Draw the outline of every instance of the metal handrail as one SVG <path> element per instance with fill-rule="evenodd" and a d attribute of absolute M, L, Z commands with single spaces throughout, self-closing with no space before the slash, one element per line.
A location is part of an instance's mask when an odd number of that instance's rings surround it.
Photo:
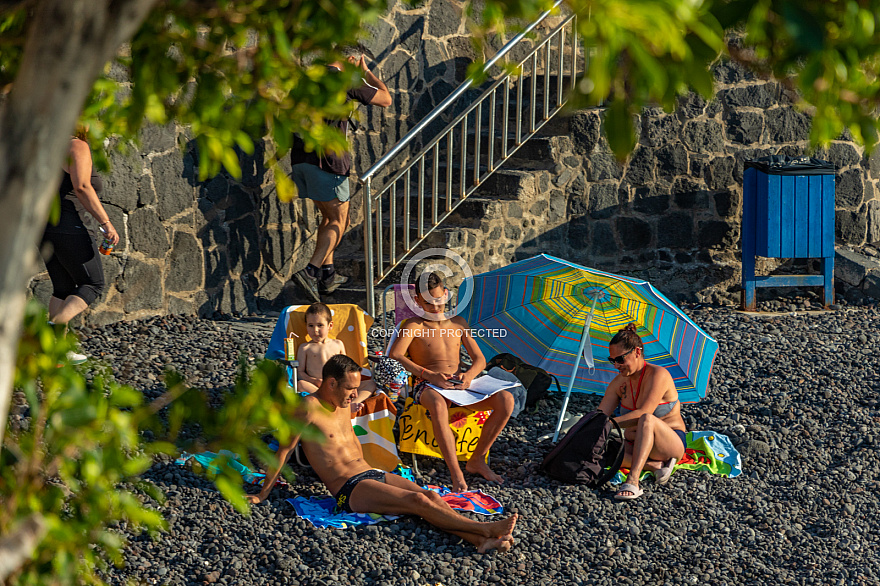
<path fill-rule="evenodd" d="M 473 78 L 468 78 L 451 94 L 401 139 L 383 156 L 376 163 L 360 176 L 359 181 L 361 185 L 378 172 L 434 120 L 439 116 L 467 90 L 473 83 Z M 551 8 L 540 15 L 537 20 L 503 46 L 494 57 L 483 66 L 482 71 L 484 75 L 488 73 L 490 69 L 500 59 L 505 56 L 521 41 L 556 9 L 563 4 L 563 0 L 558 0 Z"/>
<path fill-rule="evenodd" d="M 375 287 L 472 194 L 494 171 L 517 151 L 525 141 L 538 132 L 564 105 L 563 78 L 567 76 L 572 88 L 578 69 L 577 21 L 573 14 L 566 18 L 518 64 L 516 79 L 507 73 L 489 86 L 477 99 L 454 118 L 374 194 L 371 190 L 373 177 L 423 130 L 462 96 L 473 83 L 471 79 L 466 81 L 402 139 L 360 178 L 365 194 L 364 241 L 366 264 L 367 312 L 375 314 Z M 484 67 L 484 73 L 519 43 L 559 5 L 560 1 L 501 49 Z M 552 109 L 550 102 L 551 45 L 556 42 L 556 99 Z M 440 151 L 445 138 L 444 209 L 440 211 Z M 498 137 L 496 124 L 497 94 L 503 92 L 500 152 L 496 158 Z M 544 77 L 542 107 L 538 111 L 537 81 L 539 55 L 542 55 Z M 473 119 L 473 176 L 468 178 L 469 119 Z M 482 136 L 484 117 L 488 126 L 485 172 L 482 171 Z M 398 228 L 398 184 L 403 181 L 403 226 Z M 569 71 L 564 71 L 566 30 L 571 25 Z M 515 135 L 510 137 L 511 93 L 515 88 Z M 527 71 L 531 73 L 528 108 L 524 113 L 523 92 Z M 383 233 L 385 206 L 390 217 L 387 239 Z M 397 254 L 397 233 L 400 229 L 403 253 Z M 415 223 L 410 199 L 414 194 L 417 198 Z M 389 250 L 387 263 L 383 252 L 387 240 Z M 456 162 L 459 166 L 457 178 L 452 171 Z M 430 171 L 430 181 L 426 181 L 426 166 Z M 527 115 L 525 130 L 523 126 L 523 113 Z M 453 184 L 457 179 L 458 186 L 453 195 Z M 430 211 L 426 228 L 426 211 Z"/>

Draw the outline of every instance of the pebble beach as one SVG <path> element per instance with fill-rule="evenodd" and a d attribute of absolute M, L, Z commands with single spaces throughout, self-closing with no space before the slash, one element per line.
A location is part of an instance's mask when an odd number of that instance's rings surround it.
<path fill-rule="evenodd" d="M 842 300 L 835 311 L 816 311 L 815 298 L 792 298 L 763 304 L 764 314 L 742 314 L 732 307 L 683 305 L 684 310 L 721 344 L 705 400 L 681 407 L 688 430 L 711 430 L 728 436 L 742 455 L 742 474 L 735 478 L 678 470 L 665 488 L 644 480 L 645 495 L 633 502 L 617 503 L 609 484 L 601 489 L 562 485 L 539 474 L 536 468 L 551 445 L 537 439 L 553 429 L 562 399 L 555 395 L 509 424 L 491 451 L 491 466 L 507 480 L 499 486 L 468 475 L 470 487 L 488 492 L 519 517 L 513 550 L 505 555 L 477 553 L 472 546 L 415 518 L 350 529 L 317 529 L 297 516 L 285 498 L 328 494 L 312 471 L 294 465 L 297 483 L 277 489 L 247 517 L 235 512 L 210 483 L 166 458 L 158 459 L 144 477 L 164 490 L 169 500 L 161 508 L 170 528 L 155 541 L 145 535 L 127 534 L 126 565 L 105 575 L 108 583 L 287 585 L 373 584 L 382 585 L 577 584 L 880 584 L 880 502 L 880 362 L 875 351 L 880 343 L 880 309 L 864 299 L 851 306 Z M 118 381 L 133 386 L 151 400 L 163 392 L 162 373 L 167 367 L 181 372 L 191 385 L 221 393 L 232 385 L 240 352 L 257 361 L 265 352 L 274 322 L 272 315 L 209 320 L 190 317 L 167 317 L 80 329 L 84 352 L 110 365 Z M 449 484 L 449 476 L 441 460 L 419 458 L 424 483 Z M 568 411 L 583 414 L 599 404 L 596 395 L 574 395 Z M 371 350 L 381 348 L 380 340 L 373 338 Z"/>

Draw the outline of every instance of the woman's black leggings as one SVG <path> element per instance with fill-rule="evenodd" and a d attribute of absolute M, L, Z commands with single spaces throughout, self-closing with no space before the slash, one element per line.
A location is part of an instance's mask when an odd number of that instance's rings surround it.
<path fill-rule="evenodd" d="M 63 300 L 72 294 L 83 299 L 90 306 L 102 293 L 104 286 L 104 274 L 97 246 L 88 232 L 84 229 L 82 233 L 72 234 L 44 233 L 41 243 L 40 249 L 53 286 L 53 297 Z"/>

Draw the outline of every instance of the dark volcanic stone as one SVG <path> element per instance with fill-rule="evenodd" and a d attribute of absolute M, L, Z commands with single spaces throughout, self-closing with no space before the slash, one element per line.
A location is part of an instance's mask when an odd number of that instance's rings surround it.
<path fill-rule="evenodd" d="M 730 84 L 738 83 L 742 81 L 752 81 L 756 79 L 755 74 L 750 70 L 741 64 L 731 61 L 725 60 L 714 66 L 714 72 L 716 80 L 721 83 Z"/>
<path fill-rule="evenodd" d="M 688 170 L 688 160 L 687 153 L 684 147 L 680 142 L 675 144 L 663 146 L 656 151 L 657 161 L 657 172 L 659 176 L 668 175 L 677 175 L 686 174 Z"/>
<path fill-rule="evenodd" d="M 622 246 L 625 250 L 638 250 L 646 247 L 651 243 L 652 237 L 652 227 L 646 222 L 636 218 L 631 218 L 623 217 L 615 219 L 615 226 L 621 242 Z"/>
<path fill-rule="evenodd" d="M 146 263 L 133 258 L 128 257 L 122 277 L 117 286 L 123 294 L 124 302 L 124 309 L 126 313 L 132 313 L 142 310 L 155 310 L 161 308 L 163 298 L 161 272 L 158 266 Z"/>
<path fill-rule="evenodd" d="M 790 107 L 784 107 L 770 110 L 765 113 L 767 126 L 769 134 L 769 141 L 774 142 L 791 142 L 808 140 L 811 126 L 811 121 L 810 117 L 803 113 L 797 111 Z"/>
<path fill-rule="evenodd" d="M 213 203 L 217 203 L 227 196 L 229 192 L 229 184 L 226 175 L 220 174 L 209 181 L 205 183 L 200 184 L 199 191 L 199 197 L 202 197 Z"/>
<path fill-rule="evenodd" d="M 694 247 L 693 227 L 694 223 L 692 215 L 686 212 L 670 212 L 657 220 L 657 244 L 659 247 L 688 249 Z"/>
<path fill-rule="evenodd" d="M 724 104 L 730 108 L 740 107 L 743 106 L 765 109 L 775 104 L 775 100 L 772 91 L 776 87 L 771 84 L 758 84 L 725 90 L 719 93 L 719 97 Z"/>
<path fill-rule="evenodd" d="M 174 152 L 165 156 L 154 158 L 152 162 L 153 177 L 158 199 L 157 208 L 161 220 L 167 220 L 195 204 L 194 185 L 194 162 L 192 156 L 188 154 L 182 158 L 178 152 Z"/>
<path fill-rule="evenodd" d="M 395 45 L 395 38 L 397 34 L 396 28 L 386 21 L 381 19 L 375 19 L 364 26 L 368 33 L 367 38 L 363 40 L 363 45 L 373 56 L 377 60 L 381 60 L 385 53 L 393 49 Z"/>
<path fill-rule="evenodd" d="M 722 130 L 721 124 L 712 120 L 707 121 L 690 121 L 685 124 L 682 136 L 684 142 L 690 151 L 702 153 L 721 151 L 723 149 Z"/>
<path fill-rule="evenodd" d="M 391 40 L 380 49 L 383 51 L 394 46 L 402 47 L 409 53 L 416 53 L 420 47 L 425 25 L 425 17 L 422 15 L 411 15 L 403 13 L 398 13 L 395 18 L 395 23 L 397 30 L 397 37 L 392 45 Z M 383 73 L 387 72 L 383 66 Z M 410 86 L 397 86 L 400 87 L 412 87 Z"/>
<path fill-rule="evenodd" d="M 401 51 L 397 51 L 387 57 L 381 68 L 382 79 L 389 85 L 393 87 L 411 87 L 415 85 L 419 75 L 418 64 L 418 60 L 405 52 Z"/>
<path fill-rule="evenodd" d="M 653 187 L 640 187 L 635 190 L 635 196 L 633 202 L 633 209 L 638 212 L 646 214 L 660 214 L 669 208 L 670 200 L 669 194 L 659 190 Z"/>
<path fill-rule="evenodd" d="M 704 113 L 706 106 L 706 101 L 700 94 L 693 92 L 689 92 L 689 93 L 678 98 L 678 111 L 682 113 L 686 118 L 696 118 Z"/>
<path fill-rule="evenodd" d="M 169 244 L 165 228 L 155 211 L 148 208 L 139 208 L 129 215 L 129 236 L 134 250 L 141 252 L 150 257 L 157 258 L 162 258 L 169 249 Z"/>
<path fill-rule="evenodd" d="M 228 199 L 229 205 L 226 209 L 226 217 L 227 221 L 235 221 L 246 215 L 254 212 L 256 208 L 253 196 L 248 192 L 237 185 L 229 185 Z"/>
<path fill-rule="evenodd" d="M 600 135 L 600 122 L 599 118 L 596 114 L 588 112 L 579 112 L 570 117 L 569 123 L 570 131 L 577 152 L 582 155 L 588 155 L 592 153 L 599 141 Z"/>
<path fill-rule="evenodd" d="M 609 152 L 596 150 L 589 157 L 590 164 L 589 167 L 589 181 L 594 182 L 611 179 L 620 179 L 623 173 L 623 167 L 613 154 Z"/>
<path fill-rule="evenodd" d="M 106 179 L 104 190 L 101 197 L 102 202 L 116 205 L 126 212 L 136 209 L 138 201 L 138 184 L 143 168 L 141 157 L 137 154 L 125 156 L 120 154 L 116 151 L 112 151 L 109 156 L 110 172 Z"/>
<path fill-rule="evenodd" d="M 631 156 L 626 169 L 626 180 L 633 186 L 645 185 L 653 181 L 654 177 L 654 167 L 655 157 L 653 149 L 638 146 L 634 151 Z"/>
<path fill-rule="evenodd" d="M 860 206 L 864 197 L 863 171 L 859 168 L 836 174 L 835 185 L 835 198 L 837 206 L 854 207 Z"/>
<path fill-rule="evenodd" d="M 646 145 L 655 147 L 665 145 L 678 140 L 678 136 L 681 129 L 681 123 L 677 117 L 671 114 L 664 113 L 658 116 L 650 116 L 646 115 L 642 117 L 642 128 L 641 139 Z"/>
<path fill-rule="evenodd" d="M 731 245 L 734 229 L 732 225 L 724 221 L 705 221 L 698 224 L 698 245 L 704 248 L 716 246 Z"/>
<path fill-rule="evenodd" d="M 705 178 L 707 185 L 710 189 L 723 189 L 734 183 L 733 173 L 736 163 L 735 157 L 716 157 L 709 163 Z"/>
<path fill-rule="evenodd" d="M 142 152 L 147 153 L 164 152 L 176 148 L 177 144 L 177 132 L 173 122 L 163 126 L 158 126 L 151 123 L 146 123 L 141 129 L 139 133 L 142 147 Z"/>
<path fill-rule="evenodd" d="M 609 222 L 600 222 L 593 223 L 592 230 L 592 239 L 591 254 L 598 256 L 612 256 L 618 253 L 619 248 L 615 240 L 614 230 Z"/>
<path fill-rule="evenodd" d="M 838 168 L 848 166 L 856 165 L 861 163 L 862 159 L 854 145 L 850 143 L 840 142 L 833 142 L 828 149 L 828 161 L 834 163 Z"/>
<path fill-rule="evenodd" d="M 731 141 L 749 145 L 760 142 L 763 130 L 764 121 L 763 116 L 759 113 L 747 111 L 733 111 L 726 117 L 727 135 Z"/>
<path fill-rule="evenodd" d="M 185 232 L 175 232 L 172 250 L 168 258 L 167 273 L 165 283 L 168 292 L 179 292 L 192 291 L 201 287 L 202 281 L 203 257 L 201 249 L 193 235 Z"/>
<path fill-rule="evenodd" d="M 572 248 L 581 250 L 586 249 L 589 243 L 591 219 L 585 216 L 581 216 L 571 220 L 568 224 L 568 232 L 569 244 Z"/>
<path fill-rule="evenodd" d="M 462 15 L 461 10 L 449 0 L 434 0 L 431 5 L 431 9 L 428 18 L 428 34 L 435 37 L 444 37 L 448 35 L 457 33 L 462 24 Z"/>
<path fill-rule="evenodd" d="M 259 265 L 260 249 L 259 233 L 255 220 L 252 216 L 247 216 L 230 225 L 230 241 L 228 246 L 230 258 L 230 268 L 237 273 L 245 272 L 257 269 Z"/>
<path fill-rule="evenodd" d="M 880 241 L 880 201 L 874 200 L 867 203 L 867 223 L 868 231 L 867 242 L 874 244 Z"/>
<path fill-rule="evenodd" d="M 153 182 L 151 177 L 144 175 L 139 178 L 138 183 L 138 204 L 141 206 L 152 205 L 156 203 L 157 197 Z"/>
<path fill-rule="evenodd" d="M 866 234 L 867 224 L 867 219 L 865 215 L 857 211 L 837 210 L 835 214 L 835 225 L 836 239 L 849 244 L 860 245 L 864 242 Z"/>
<path fill-rule="evenodd" d="M 602 219 L 612 217 L 618 209 L 619 197 L 619 191 L 617 185 L 606 183 L 592 185 L 589 197 L 589 208 L 590 216 L 595 219 Z"/>
<path fill-rule="evenodd" d="M 216 288 L 228 279 L 229 273 L 228 258 L 225 250 L 219 249 L 205 252 L 205 288 L 210 290 Z"/>
<path fill-rule="evenodd" d="M 721 191 L 714 194 L 715 207 L 718 215 L 722 217 L 730 217 L 738 210 L 740 198 L 738 193 L 727 191 Z"/>

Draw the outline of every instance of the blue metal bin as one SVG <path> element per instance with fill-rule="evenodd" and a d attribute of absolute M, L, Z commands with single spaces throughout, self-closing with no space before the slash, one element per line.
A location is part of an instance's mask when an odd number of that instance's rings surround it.
<path fill-rule="evenodd" d="M 756 287 L 822 286 L 824 290 L 824 305 L 828 308 L 834 301 L 833 284 L 835 245 L 834 218 L 835 168 L 832 163 L 807 157 L 794 158 L 773 156 L 745 162 L 743 194 L 742 255 L 742 309 L 748 311 L 756 311 Z M 822 258 L 822 275 L 755 276 L 755 256 L 774 258 Z"/>

